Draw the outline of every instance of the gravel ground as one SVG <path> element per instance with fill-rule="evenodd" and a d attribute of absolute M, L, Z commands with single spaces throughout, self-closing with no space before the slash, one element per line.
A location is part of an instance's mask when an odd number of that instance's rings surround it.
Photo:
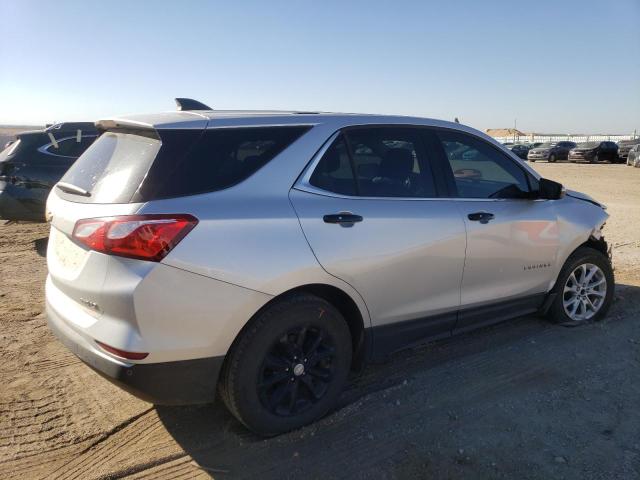
<path fill-rule="evenodd" d="M 5 479 L 56 478 L 300 478 L 425 478 L 640 479 L 640 170 L 622 165 L 584 165 L 535 163 L 534 167 L 546 176 L 607 203 L 611 216 L 604 233 L 613 247 L 618 286 L 615 303 L 605 321 L 572 330 L 548 324 L 540 318 L 526 317 L 458 338 L 400 353 L 386 364 L 371 366 L 351 381 L 336 410 L 321 421 L 295 432 L 264 441 L 247 432 L 221 407 L 155 408 L 128 395 L 99 377 L 66 351 L 47 330 L 43 313 L 43 285 L 46 273 L 45 252 L 47 225 L 24 224 L 0 226 L 0 476 Z"/>

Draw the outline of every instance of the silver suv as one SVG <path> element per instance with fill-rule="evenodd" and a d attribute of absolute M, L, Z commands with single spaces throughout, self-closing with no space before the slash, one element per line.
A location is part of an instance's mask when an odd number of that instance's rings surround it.
<path fill-rule="evenodd" d="M 258 434 L 271 435 L 299 427 L 320 418 L 332 408 L 350 372 L 409 345 L 446 337 L 517 316 L 539 312 L 564 325 L 577 325 L 602 318 L 611 303 L 615 282 L 601 230 L 608 216 L 603 206 L 584 194 L 565 192 L 560 184 L 545 179 L 487 135 L 460 124 L 428 119 L 391 116 L 282 112 L 199 111 L 195 110 L 110 119 L 96 123 L 102 135 L 75 163 L 49 195 L 47 209 L 51 221 L 46 298 L 49 325 L 63 343 L 90 366 L 135 395 L 161 405 L 212 402 L 217 392 L 238 420 Z"/>

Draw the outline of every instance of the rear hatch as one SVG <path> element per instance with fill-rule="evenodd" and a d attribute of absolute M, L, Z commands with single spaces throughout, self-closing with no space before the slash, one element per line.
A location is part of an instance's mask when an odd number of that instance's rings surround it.
<path fill-rule="evenodd" d="M 49 279 L 47 285 L 47 302 L 65 318 L 83 328 L 91 327 L 93 338 L 100 339 L 100 329 L 109 327 L 111 333 L 121 327 L 123 334 L 137 328 L 133 297 L 136 287 L 198 221 L 186 211 L 166 211 L 168 203 L 164 202 L 160 213 L 149 214 L 155 201 L 225 189 L 243 181 L 267 163 L 310 128 L 306 125 L 206 129 L 207 119 L 195 126 L 190 121 L 191 128 L 141 128 L 138 124 L 104 123 L 104 132 L 71 167 L 48 196 L 47 215 L 52 224 L 48 250 Z M 129 338 L 127 344 L 137 343 Z"/>
<path fill-rule="evenodd" d="M 141 261 L 119 256 L 107 255 L 74 238 L 74 229 L 80 220 L 135 215 L 156 188 L 161 176 L 153 170 L 168 157 L 175 158 L 188 149 L 202 133 L 202 129 L 159 132 L 154 129 L 135 126 L 110 125 L 105 131 L 70 168 L 50 194 L 47 203 L 47 216 L 52 221 L 47 256 L 49 275 L 47 283 L 47 302 L 62 316 L 83 329 L 94 326 L 91 333 L 94 338 L 101 338 L 98 320 L 104 317 L 103 328 L 108 328 L 111 336 L 120 329 L 124 335 L 130 336 L 131 322 L 136 328 L 133 301 L 133 293 L 136 286 L 158 263 L 150 261 Z M 126 343 L 136 343 L 134 338 Z"/>

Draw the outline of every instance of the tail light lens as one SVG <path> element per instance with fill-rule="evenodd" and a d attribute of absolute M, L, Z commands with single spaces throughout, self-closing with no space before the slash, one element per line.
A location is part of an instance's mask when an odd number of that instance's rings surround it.
<path fill-rule="evenodd" d="M 133 215 L 77 220 L 71 237 L 78 243 L 93 250 L 112 255 L 151 261 L 161 261 L 199 222 L 194 216 L 184 214 L 172 215 L 148 214 L 150 215 Z"/>
<path fill-rule="evenodd" d="M 132 352 L 121 350 L 103 343 L 96 340 L 96 344 L 106 351 L 118 357 L 130 360 L 141 360 L 147 357 L 149 354 L 145 352 Z"/>

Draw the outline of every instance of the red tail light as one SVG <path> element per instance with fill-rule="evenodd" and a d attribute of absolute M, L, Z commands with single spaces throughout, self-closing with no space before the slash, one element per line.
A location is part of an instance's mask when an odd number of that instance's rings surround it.
<path fill-rule="evenodd" d="M 149 353 L 141 352 L 132 352 L 121 350 L 103 343 L 96 340 L 96 344 L 106 351 L 112 354 L 121 358 L 132 360 L 141 360 L 147 357 Z"/>
<path fill-rule="evenodd" d="M 100 218 L 85 219 L 77 221 L 73 231 L 72 237 L 76 242 L 93 250 L 108 254 L 150 261 L 160 261 L 194 228 L 198 221 L 194 216 L 181 214 L 177 215 L 150 214 L 148 215 L 134 215 Z"/>

